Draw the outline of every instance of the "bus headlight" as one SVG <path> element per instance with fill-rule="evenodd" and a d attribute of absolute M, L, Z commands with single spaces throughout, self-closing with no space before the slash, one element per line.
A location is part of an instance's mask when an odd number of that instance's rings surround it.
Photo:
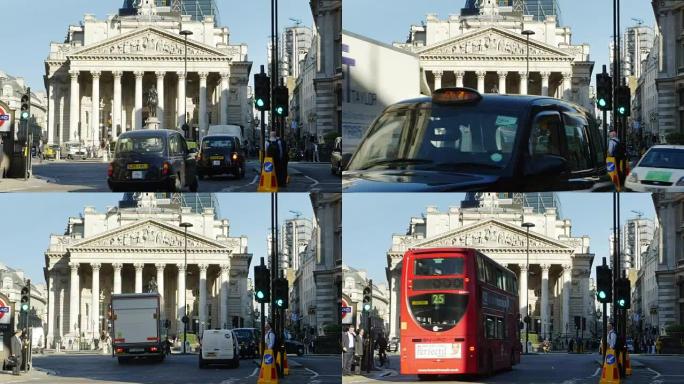
<path fill-rule="evenodd" d="M 639 182 L 637 173 L 635 172 L 631 172 L 627 178 L 627 181 L 633 183 L 637 183 Z"/>

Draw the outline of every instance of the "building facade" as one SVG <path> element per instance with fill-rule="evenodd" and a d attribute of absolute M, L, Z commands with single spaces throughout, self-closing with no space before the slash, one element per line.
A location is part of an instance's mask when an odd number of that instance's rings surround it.
<path fill-rule="evenodd" d="M 423 216 L 411 218 L 406 234 L 393 234 L 391 247 L 387 254 L 387 275 L 390 292 L 390 337 L 399 336 L 399 312 L 401 265 L 404 253 L 409 249 L 451 246 L 475 248 L 516 273 L 519 282 L 521 313 L 525 313 L 525 299 L 529 293 L 531 325 L 530 332 L 549 338 L 561 340 L 575 335 L 574 316 L 586 317 L 587 330 L 594 330 L 595 310 L 593 303 L 593 294 L 587 295 L 591 288 L 589 277 L 594 256 L 589 250 L 589 238 L 573 236 L 571 220 L 557 217 L 556 207 L 548 207 L 542 212 L 535 212 L 534 208 L 521 204 L 516 207 L 511 199 L 500 198 L 497 193 L 485 193 L 478 196 L 481 204 L 477 207 L 451 207 L 446 213 L 429 206 Z M 526 230 L 520 225 L 524 222 L 530 222 L 536 225 L 529 231 L 529 266 L 526 261 Z"/>
<path fill-rule="evenodd" d="M 422 26 L 411 26 L 407 42 L 394 44 L 419 55 L 422 71 L 431 90 L 447 87 L 471 87 L 482 93 L 530 94 L 556 97 L 571 101 L 593 111 L 593 104 L 590 98 L 590 82 L 594 64 L 589 55 L 588 44 L 575 45 L 571 43 L 571 27 L 558 27 L 556 16 L 552 14 L 539 21 L 534 15 L 521 15 L 509 6 L 501 7 L 497 1 L 483 0 L 476 15 L 453 15 L 442 21 L 435 15 L 428 14 Z M 529 47 L 522 30 L 529 30 L 535 33 L 529 37 Z M 529 48 L 529 72 L 527 68 Z"/>
<path fill-rule="evenodd" d="M 675 133 L 684 134 L 684 72 L 680 69 L 684 68 L 684 45 L 679 37 L 684 29 L 684 2 L 673 0 L 652 0 L 654 12 L 660 37 L 659 44 L 653 48 L 658 50 L 659 58 L 658 71 L 656 82 L 658 109 L 657 123 L 660 137 L 665 139 L 670 134 Z"/>
<path fill-rule="evenodd" d="M 632 106 L 632 116 L 633 120 L 638 126 L 638 131 L 642 142 L 649 146 L 661 142 L 665 142 L 665 136 L 661 136 L 659 127 L 658 98 L 658 93 L 656 85 L 656 79 L 658 75 L 660 62 L 659 49 L 651 49 L 641 65 L 641 72 L 638 79 Z M 653 45 L 659 48 L 661 36 L 656 34 Z"/>
<path fill-rule="evenodd" d="M 49 56 L 46 61 L 46 88 L 48 92 L 48 116 L 47 139 L 49 143 L 79 141 L 98 148 L 105 139 L 117 137 L 121 132 L 143 128 L 145 120 L 154 113 L 161 122 L 160 128 L 178 129 L 187 122 L 193 130 L 192 137 L 203 136 L 210 124 L 235 124 L 247 127 L 251 114 L 245 114 L 244 104 L 248 102 L 248 80 L 252 62 L 247 61 L 247 47 L 243 44 L 231 44 L 228 28 L 216 28 L 214 18 L 210 15 L 201 20 L 193 20 L 191 15 L 169 15 L 159 9 L 153 0 L 143 0 L 136 5 L 134 14 L 118 14 L 101 21 L 87 14 L 79 26 L 69 26 L 65 43 L 51 43 Z M 158 93 L 158 105 L 155 112 L 143 103 L 143 98 L 152 88 Z M 187 45 L 180 33 L 182 29 L 193 33 L 187 37 Z"/>
<path fill-rule="evenodd" d="M 247 250 L 247 237 L 230 237 L 228 220 L 219 220 L 214 217 L 214 208 L 206 208 L 202 213 L 194 212 L 190 206 L 174 206 L 169 199 L 162 199 L 152 194 L 136 194 L 137 206 L 109 208 L 103 213 L 87 206 L 79 217 L 69 217 L 65 234 L 52 234 L 45 256 L 45 278 L 48 283 L 48 313 L 47 346 L 58 344 L 74 348 L 84 341 L 90 342 L 107 328 L 105 313 L 112 294 L 157 291 L 162 295 L 163 316 L 171 322 L 169 335 L 178 334 L 183 328 L 184 304 L 187 300 L 191 331 L 199 334 L 205 329 L 239 327 L 249 320 L 252 296 L 248 296 L 247 277 L 252 256 Z M 186 236 L 179 223 L 191 223 Z M 187 243 L 187 264 L 184 256 Z"/>

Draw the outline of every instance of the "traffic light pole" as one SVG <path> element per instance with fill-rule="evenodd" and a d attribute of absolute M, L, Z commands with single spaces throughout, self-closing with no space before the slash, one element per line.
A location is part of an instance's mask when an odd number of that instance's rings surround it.
<path fill-rule="evenodd" d="M 602 322 L 603 327 L 602 328 L 602 339 L 601 337 L 602 346 L 601 350 L 602 350 L 603 359 L 605 359 L 606 350 L 607 342 L 607 302 L 604 301 L 602 304 L 602 309 L 603 309 L 602 313 L 603 317 Z M 606 266 L 606 257 L 602 257 L 603 264 L 601 265 Z M 605 116 L 605 112 L 604 110 L 604 114 Z"/>
<path fill-rule="evenodd" d="M 260 301 L 260 319 L 261 333 L 260 341 L 259 346 L 260 344 L 260 350 L 259 348 L 261 358 L 263 361 L 263 356 L 265 348 L 265 316 L 266 318 L 265 309 L 265 305 L 264 301 Z M 265 267 L 264 261 L 264 257 L 260 258 L 262 268 L 264 265 Z M 256 280 L 256 275 L 255 278 Z"/>

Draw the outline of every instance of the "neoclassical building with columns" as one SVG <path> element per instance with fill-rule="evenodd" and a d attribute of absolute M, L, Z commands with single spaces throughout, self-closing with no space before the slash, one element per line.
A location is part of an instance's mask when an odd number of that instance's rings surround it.
<path fill-rule="evenodd" d="M 424 80 L 431 91 L 444 87 L 470 87 L 482 93 L 523 94 L 550 96 L 572 101 L 593 111 L 590 89 L 590 84 L 594 63 L 590 58 L 588 44 L 574 45 L 571 40 L 572 33 L 570 27 L 557 27 L 556 16 L 547 16 L 545 20 L 537 22 L 532 15 L 522 15 L 514 13 L 512 7 L 499 6 L 497 1 L 489 0 L 482 3 L 478 15 L 450 15 L 445 21 L 429 13 L 421 26 L 411 26 L 407 42 L 393 44 L 418 55 Z M 527 37 L 521 33 L 525 30 L 533 31 L 529 41 L 529 78 L 527 69 L 528 61 Z"/>
<path fill-rule="evenodd" d="M 64 347 L 76 348 L 78 340 L 90 343 L 104 330 L 108 330 L 107 308 L 113 294 L 157 291 L 161 294 L 164 318 L 170 320 L 169 335 L 179 334 L 183 330 L 184 301 L 187 300 L 190 331 L 199 334 L 203 329 L 240 327 L 248 323 L 252 298 L 248 291 L 248 272 L 252 256 L 248 251 L 246 237 L 231 237 L 229 221 L 218 219 L 214 208 L 199 209 L 177 204 L 153 194 L 137 194 L 134 202 L 122 200 L 118 207 L 109 207 L 104 213 L 87 206 L 79 217 L 69 217 L 65 234 L 51 234 L 49 247 L 45 253 L 45 275 L 48 287 L 47 345 L 53 347 L 59 340 Z M 190 223 L 187 233 L 187 264 L 185 260 L 185 232 L 179 223 Z"/>
<path fill-rule="evenodd" d="M 70 25 L 64 43 L 51 42 L 49 55 L 45 63 L 45 82 L 48 93 L 47 143 L 79 141 L 89 146 L 99 145 L 109 134 L 114 139 L 122 132 L 142 128 L 150 113 L 143 100 L 148 91 L 153 88 L 158 92 L 157 116 L 161 123 L 159 128 L 178 129 L 186 122 L 202 137 L 210 124 L 236 124 L 247 128 L 251 113 L 249 99 L 248 80 L 252 64 L 247 57 L 247 45 L 230 43 L 228 28 L 216 26 L 212 15 L 200 21 L 192 20 L 190 15 L 174 15 L 166 13 L 151 0 L 140 1 L 136 15 L 111 15 L 102 21 L 87 13 L 79 26 Z M 193 32 L 187 38 L 187 69 L 186 73 L 186 40 L 181 31 Z"/>
<path fill-rule="evenodd" d="M 594 256 L 590 251 L 588 236 L 573 236 L 571 220 L 559 218 L 559 207 L 533 205 L 525 204 L 521 194 L 512 197 L 507 194 L 483 193 L 462 203 L 460 207 L 450 207 L 447 212 L 440 211 L 435 207 L 428 207 L 421 217 L 410 218 L 408 231 L 404 234 L 393 234 L 391 247 L 387 253 L 387 277 L 390 287 L 390 337 L 399 336 L 400 289 L 402 258 L 407 250 L 417 248 L 448 247 L 464 247 L 475 248 L 516 273 L 518 280 L 520 312 L 525 317 L 526 293 L 529 293 L 531 323 L 530 332 L 549 339 L 562 340 L 575 336 L 574 316 L 586 317 L 585 338 L 594 330 L 595 312 L 590 276 L 591 266 Z M 529 235 L 529 264 L 527 264 L 527 234 L 522 222 L 534 223 Z"/>

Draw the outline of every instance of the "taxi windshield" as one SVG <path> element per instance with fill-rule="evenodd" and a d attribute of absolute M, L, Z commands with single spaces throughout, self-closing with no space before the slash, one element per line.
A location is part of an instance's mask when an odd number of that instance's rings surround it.
<path fill-rule="evenodd" d="M 233 144 L 233 140 L 226 138 L 206 138 L 202 143 L 202 149 L 218 149 L 233 150 L 234 145 Z"/>
<path fill-rule="evenodd" d="M 643 159 L 639 162 L 638 167 L 664 168 L 669 169 L 684 169 L 684 149 L 664 148 L 653 148 L 647 152 Z"/>
<path fill-rule="evenodd" d="M 484 108 L 478 105 L 460 105 L 456 107 L 448 105 L 432 104 L 431 108 L 406 109 L 386 112 L 376 120 L 348 166 L 348 170 L 363 170 L 381 167 L 387 168 L 406 167 L 429 170 L 476 171 L 486 173 L 500 173 L 508 164 L 511 158 L 521 122 L 520 112 L 500 108 L 494 109 Z"/>
<path fill-rule="evenodd" d="M 164 148 L 163 140 L 159 137 L 126 137 L 117 139 L 116 150 L 116 154 L 123 153 L 161 153 Z"/>

